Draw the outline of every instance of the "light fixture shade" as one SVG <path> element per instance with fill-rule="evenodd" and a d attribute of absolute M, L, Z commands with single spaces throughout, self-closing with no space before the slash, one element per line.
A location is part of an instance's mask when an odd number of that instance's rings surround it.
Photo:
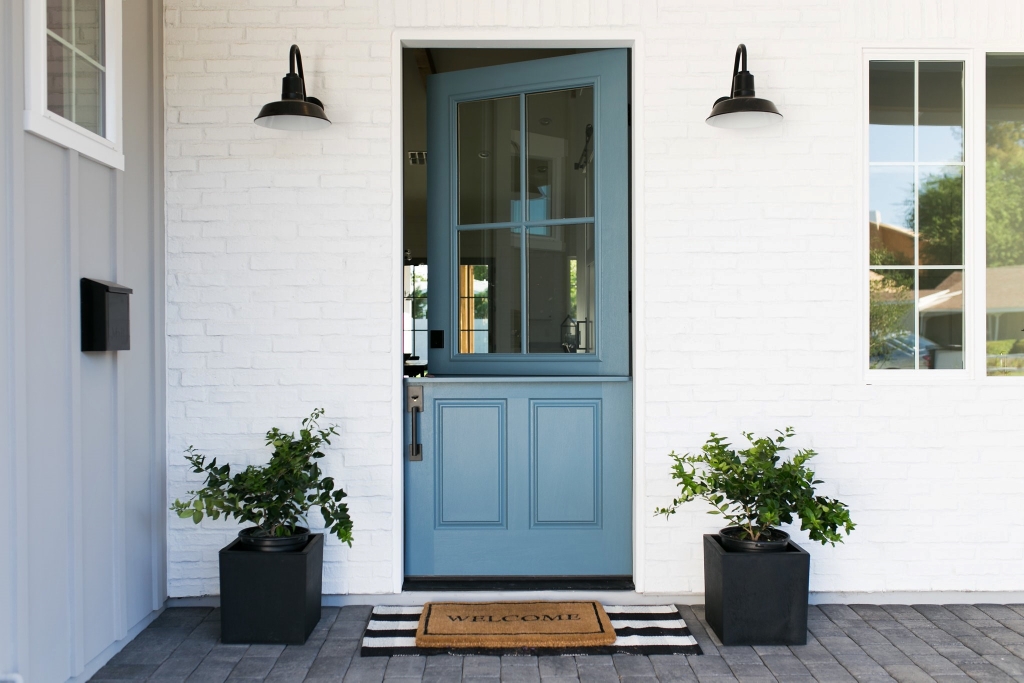
<path fill-rule="evenodd" d="M 719 98 L 715 103 L 711 113 L 706 121 L 709 125 L 720 128 L 741 129 L 763 127 L 782 120 L 782 115 L 771 101 L 755 97 L 754 77 L 747 69 L 747 54 L 745 45 L 740 44 L 737 48 L 735 57 L 733 75 L 729 97 Z"/>
<path fill-rule="evenodd" d="M 331 124 L 322 107 L 313 102 L 298 100 L 282 100 L 264 105 L 255 120 L 256 124 L 267 128 L 279 130 L 298 131 L 319 130 L 327 127 Z"/>
<path fill-rule="evenodd" d="M 723 98 L 715 104 L 710 115 L 706 120 L 709 125 L 720 128 L 735 129 L 742 129 L 763 127 L 782 120 L 782 115 L 771 101 L 754 97 Z"/>
<path fill-rule="evenodd" d="M 306 91 L 300 50 L 297 45 L 291 45 L 289 58 L 290 70 L 282 80 L 282 93 L 281 100 L 264 105 L 254 122 L 263 127 L 279 130 L 298 131 L 316 130 L 328 127 L 331 122 L 326 116 L 322 102 L 314 97 L 307 96 Z"/>

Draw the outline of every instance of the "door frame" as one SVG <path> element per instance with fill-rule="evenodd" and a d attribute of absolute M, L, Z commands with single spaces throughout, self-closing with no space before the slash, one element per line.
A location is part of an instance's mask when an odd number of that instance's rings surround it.
<path fill-rule="evenodd" d="M 644 64 L 643 35 L 638 29 L 548 28 L 462 28 L 435 28 L 397 29 L 392 33 L 392 122 L 392 256 L 394 265 L 403 263 L 404 184 L 402 70 L 402 48 L 628 48 L 631 52 L 630 67 L 632 111 L 643 112 Z M 645 499 L 645 404 L 644 347 L 639 341 L 644 339 L 644 205 L 644 157 L 643 116 L 631 116 L 630 140 L 631 302 L 630 322 L 631 333 L 630 365 L 633 388 L 633 422 L 632 553 L 633 579 L 636 593 L 645 593 L 645 521 L 652 516 Z M 401 268 L 393 268 L 392 370 L 393 374 L 392 495 L 393 536 L 392 541 L 392 593 L 401 593 L 404 580 L 404 427 L 403 318 L 402 314 L 403 280 Z"/>

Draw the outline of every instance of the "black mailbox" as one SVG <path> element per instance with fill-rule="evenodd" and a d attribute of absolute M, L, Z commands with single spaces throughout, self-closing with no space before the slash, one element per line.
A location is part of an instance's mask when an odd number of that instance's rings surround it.
<path fill-rule="evenodd" d="M 82 351 L 105 351 L 130 350 L 129 299 L 132 289 L 114 283 L 86 278 L 82 278 L 80 283 L 81 303 Z"/>

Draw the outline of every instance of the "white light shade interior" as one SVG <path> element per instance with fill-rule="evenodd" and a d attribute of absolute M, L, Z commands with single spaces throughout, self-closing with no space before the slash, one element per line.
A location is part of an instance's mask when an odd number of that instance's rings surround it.
<path fill-rule="evenodd" d="M 730 129 L 745 129 L 763 127 L 782 120 L 781 114 L 761 111 L 741 111 L 717 115 L 708 118 L 707 123 L 714 127 Z"/>
<path fill-rule="evenodd" d="M 283 115 L 267 116 L 256 118 L 255 124 L 271 129 L 293 131 L 306 131 L 323 129 L 329 126 L 330 122 L 324 119 L 308 116 Z"/>

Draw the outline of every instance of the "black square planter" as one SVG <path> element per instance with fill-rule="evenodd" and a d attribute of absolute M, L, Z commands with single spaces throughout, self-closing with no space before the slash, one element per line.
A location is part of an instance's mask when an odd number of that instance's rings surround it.
<path fill-rule="evenodd" d="M 321 618 L 323 545 L 323 534 L 311 534 L 309 542 L 300 551 L 284 552 L 266 552 L 248 549 L 237 539 L 219 551 L 221 609 L 221 641 L 226 643 L 271 644 L 303 644 Z"/>
<path fill-rule="evenodd" d="M 724 550 L 717 534 L 704 535 L 705 606 L 706 620 L 724 645 L 806 645 L 809 571 L 810 554 L 791 541 L 783 552 L 736 552 Z"/>

